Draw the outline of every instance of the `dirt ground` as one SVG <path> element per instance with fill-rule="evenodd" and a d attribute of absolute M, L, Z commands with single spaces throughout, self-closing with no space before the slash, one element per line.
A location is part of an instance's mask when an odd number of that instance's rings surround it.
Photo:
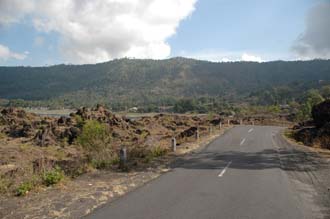
<path fill-rule="evenodd" d="M 73 180 L 66 180 L 53 187 L 43 188 L 33 192 L 23 197 L 0 197 L 0 218 L 78 218 L 90 213 L 94 209 L 110 201 L 112 201 L 130 191 L 156 178 L 162 174 L 170 170 L 169 165 L 175 158 L 199 149 L 206 145 L 229 129 L 231 127 L 227 127 L 220 130 L 214 130 L 213 134 L 207 136 L 201 137 L 198 142 L 190 142 L 181 144 L 175 153 L 170 153 L 166 156 L 155 159 L 146 166 L 142 166 L 138 169 L 132 170 L 128 172 L 104 171 L 97 170 L 83 175 Z"/>

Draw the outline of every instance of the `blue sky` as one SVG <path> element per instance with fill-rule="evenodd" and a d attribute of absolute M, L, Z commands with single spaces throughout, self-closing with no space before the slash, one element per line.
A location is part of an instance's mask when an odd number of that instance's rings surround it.
<path fill-rule="evenodd" d="M 43 0 L 32 0 L 30 5 L 15 4 L 15 0 L 3 0 L 0 4 L 5 15 L 0 18 L 0 65 L 25 65 L 40 66 L 64 63 L 93 63 L 121 57 L 148 58 L 160 59 L 177 56 L 183 56 L 214 61 L 244 60 L 261 61 L 299 59 L 301 54 L 296 52 L 293 48 L 300 37 L 306 33 L 306 21 L 311 10 L 319 4 L 329 4 L 329 1 L 319 0 L 188 0 L 172 0 L 167 3 L 142 6 L 136 9 L 141 4 L 128 1 L 125 5 L 121 5 L 125 10 L 115 10 L 110 18 L 109 15 L 114 5 L 113 0 L 107 0 L 106 9 L 98 14 L 98 5 L 89 5 L 88 13 L 82 14 L 78 10 L 74 10 L 70 7 L 59 3 L 49 3 L 46 10 Z M 308 58 L 318 58 L 316 50 L 310 50 Z M 9 10 L 14 10 L 21 17 L 12 17 L 13 11 Z M 59 17 L 58 4 L 64 15 Z M 321 57 L 328 57 L 328 49 Z M 302 45 L 314 43 L 305 41 Z M 124 11 L 134 7 L 134 12 L 130 10 Z M 307 45 L 310 49 L 314 45 Z M 140 18 L 141 14 L 146 18 Z M 75 16 L 77 20 L 71 20 Z"/>

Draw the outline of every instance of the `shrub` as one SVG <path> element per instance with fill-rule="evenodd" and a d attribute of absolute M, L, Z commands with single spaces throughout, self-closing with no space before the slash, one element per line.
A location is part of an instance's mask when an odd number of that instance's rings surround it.
<path fill-rule="evenodd" d="M 163 156 L 167 153 L 167 149 L 163 148 L 158 146 L 159 147 L 156 147 L 152 150 L 151 151 L 152 156 L 155 157 L 159 157 Z"/>
<path fill-rule="evenodd" d="M 16 196 L 23 196 L 25 195 L 34 188 L 34 183 L 30 182 L 24 182 L 20 184 L 16 190 Z"/>
<path fill-rule="evenodd" d="M 79 135 L 77 140 L 80 145 L 85 149 L 89 151 L 101 151 L 104 147 L 109 141 L 110 140 L 109 135 L 107 131 L 107 127 L 103 124 L 102 124 L 97 121 L 93 120 L 88 120 L 83 126 L 82 133 Z"/>
<path fill-rule="evenodd" d="M 82 133 L 78 136 L 77 141 L 88 153 L 89 160 L 90 160 L 93 166 L 99 169 L 107 167 L 113 164 L 117 156 L 114 149 L 111 145 L 111 140 L 110 133 L 106 125 L 94 120 L 89 120 L 83 125 Z"/>
<path fill-rule="evenodd" d="M 42 176 L 42 180 L 44 185 L 49 186 L 56 184 L 61 181 L 64 177 L 64 175 L 62 171 L 59 167 L 56 167 L 56 168 L 50 171 L 45 172 Z"/>
<path fill-rule="evenodd" d="M 77 123 L 77 127 L 82 128 L 84 124 L 84 121 L 80 115 L 75 115 L 74 117 Z"/>

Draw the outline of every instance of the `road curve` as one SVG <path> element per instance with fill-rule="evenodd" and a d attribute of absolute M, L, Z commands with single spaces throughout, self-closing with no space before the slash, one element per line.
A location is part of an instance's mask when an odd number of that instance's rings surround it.
<path fill-rule="evenodd" d="M 303 196 L 295 182 L 288 173 L 281 160 L 281 141 L 279 141 L 281 128 L 277 127 L 245 126 L 237 126 L 211 143 L 203 150 L 180 159 L 173 165 L 173 170 L 140 188 L 98 209 L 86 217 L 95 219 L 116 218 L 148 218 L 167 219 L 176 218 L 180 219 L 189 218 L 259 219 L 275 219 L 286 218 L 290 219 L 315 218 L 313 212 L 317 211 L 317 206 Z"/>

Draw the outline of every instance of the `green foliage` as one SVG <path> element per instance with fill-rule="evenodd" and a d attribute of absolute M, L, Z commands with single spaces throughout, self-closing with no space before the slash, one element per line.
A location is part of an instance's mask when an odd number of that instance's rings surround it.
<path fill-rule="evenodd" d="M 315 89 L 312 89 L 308 91 L 306 97 L 308 103 L 312 106 L 316 105 L 324 101 L 324 99 L 321 95 L 319 91 Z"/>
<path fill-rule="evenodd" d="M 25 195 L 35 187 L 34 183 L 32 182 L 24 182 L 20 184 L 16 190 L 16 195 L 19 196 L 23 196 Z"/>
<path fill-rule="evenodd" d="M 64 177 L 64 174 L 62 170 L 58 167 L 57 167 L 52 170 L 48 171 L 46 171 L 42 176 L 42 181 L 44 185 L 49 186 L 59 183 Z"/>
<path fill-rule="evenodd" d="M 314 89 L 310 89 L 312 90 L 308 90 L 304 98 L 304 102 L 300 105 L 299 110 L 296 115 L 296 120 L 298 121 L 302 121 L 311 119 L 311 113 L 313 106 L 314 106 L 324 101 L 324 99 L 321 95 L 319 91 Z"/>
<path fill-rule="evenodd" d="M 174 106 L 175 102 L 179 101 L 176 107 L 176 112 L 199 111 L 214 111 L 226 102 L 230 104 L 245 102 L 261 105 L 276 105 L 289 103 L 293 100 L 301 102 L 301 94 L 306 90 L 320 87 L 315 79 L 330 80 L 330 60 L 317 60 L 302 62 L 284 62 L 280 61 L 265 63 L 242 62 L 230 63 L 216 63 L 180 58 L 174 58 L 167 60 L 139 60 L 121 59 L 99 64 L 78 66 L 72 65 L 60 65 L 48 67 L 0 67 L 0 97 L 10 100 L 1 101 L 5 106 L 26 106 L 67 107 L 92 106 L 102 102 L 116 111 L 135 106 L 147 111 L 157 111 L 159 106 Z M 213 101 L 208 102 L 198 101 L 203 97 L 219 99 L 218 104 Z M 180 101 L 187 98 L 191 101 Z"/>
<path fill-rule="evenodd" d="M 194 111 L 197 107 L 195 101 L 194 101 L 190 99 L 181 99 L 183 100 L 179 100 L 174 106 L 174 111 L 180 113 L 186 113 L 184 112 Z"/>
<path fill-rule="evenodd" d="M 108 169 L 114 166 L 114 165 L 118 165 L 120 161 L 118 156 L 116 156 L 108 160 L 103 160 L 95 159 L 91 160 L 91 164 L 94 168 L 99 169 Z"/>
<path fill-rule="evenodd" d="M 74 117 L 77 123 L 77 127 L 82 128 L 84 125 L 84 121 L 80 115 L 75 115 Z"/>
<path fill-rule="evenodd" d="M 324 86 L 322 87 L 320 92 L 322 96 L 326 99 L 330 99 L 330 85 L 326 85 L 328 86 Z"/>
<path fill-rule="evenodd" d="M 99 151 L 103 149 L 105 145 L 105 144 L 109 143 L 110 140 L 106 125 L 94 120 L 88 120 L 83 126 L 82 132 L 78 138 L 77 140 L 79 144 L 89 151 Z"/>
<path fill-rule="evenodd" d="M 88 152 L 88 156 L 92 165 L 96 168 L 100 169 L 101 168 L 105 168 L 115 164 L 118 160 L 115 150 L 111 144 L 111 140 L 110 133 L 108 129 L 107 125 L 94 120 L 87 120 L 83 126 L 82 133 L 78 137 L 77 142 Z"/>

